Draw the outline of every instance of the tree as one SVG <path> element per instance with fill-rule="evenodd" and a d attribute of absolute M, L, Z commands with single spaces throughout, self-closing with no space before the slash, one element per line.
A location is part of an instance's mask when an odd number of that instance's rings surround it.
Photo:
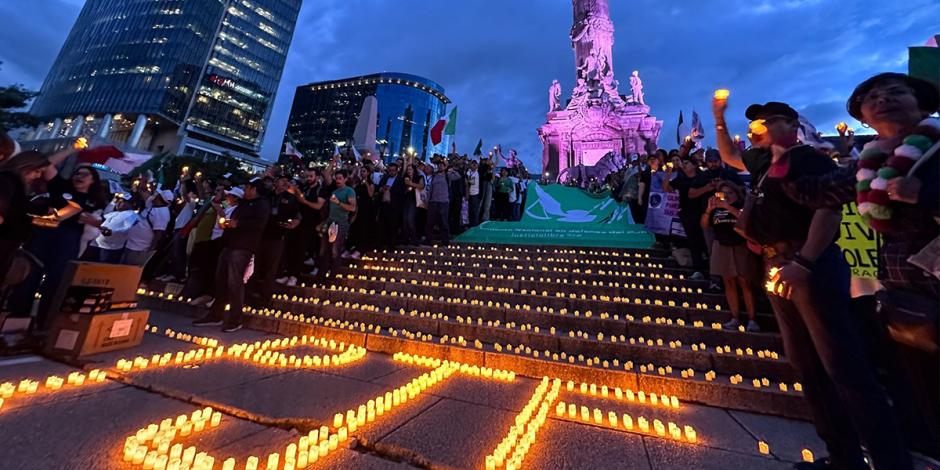
<path fill-rule="evenodd" d="M 26 89 L 23 85 L 18 84 L 14 84 L 6 87 L 0 87 L 0 131 L 7 132 L 11 130 L 23 127 L 34 127 L 40 122 L 37 118 L 24 111 L 18 111 L 26 108 L 30 101 L 38 95 L 38 92 Z"/>

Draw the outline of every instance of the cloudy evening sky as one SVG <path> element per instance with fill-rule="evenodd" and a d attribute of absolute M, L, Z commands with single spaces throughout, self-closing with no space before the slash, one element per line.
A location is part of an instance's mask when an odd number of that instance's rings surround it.
<path fill-rule="evenodd" d="M 630 71 L 639 69 L 652 113 L 665 123 L 659 146 L 675 147 L 675 127 L 680 108 L 687 119 L 695 108 L 710 126 L 710 94 L 717 87 L 731 88 L 731 132 L 745 134 L 744 109 L 750 102 L 774 100 L 788 101 L 826 133 L 847 117 L 843 104 L 856 83 L 880 71 L 907 71 L 907 46 L 921 45 L 933 34 L 940 33 L 940 3 L 936 0 L 697 0 L 611 0 L 611 13 L 617 30 L 613 61 L 617 78 L 626 84 Z M 567 35 L 572 23 L 569 0 L 305 0 L 264 144 L 263 157 L 272 158 L 278 153 L 295 87 L 311 82 L 383 71 L 405 72 L 424 76 L 441 84 L 459 109 L 458 150 L 469 153 L 480 137 L 488 147 L 498 143 L 518 150 L 530 169 L 539 169 L 542 153 L 535 129 L 546 119 L 548 87 L 554 77 L 560 80 L 567 97 L 573 85 L 574 60 Z M 0 84 L 21 83 L 38 90 L 81 8 L 82 0 L 0 0 L 0 14 L 5 20 L 0 32 Z"/>

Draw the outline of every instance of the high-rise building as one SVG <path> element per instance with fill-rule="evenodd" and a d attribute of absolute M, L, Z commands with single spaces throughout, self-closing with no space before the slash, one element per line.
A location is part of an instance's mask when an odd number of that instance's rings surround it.
<path fill-rule="evenodd" d="M 303 0 L 87 0 L 78 18 L 45 81 L 30 112 L 44 121 L 30 138 L 50 145 L 82 134 L 140 150 L 202 156 L 211 155 L 255 156 L 259 151 Z"/>
<path fill-rule="evenodd" d="M 312 83 L 298 87 L 295 94 L 286 132 L 295 142 L 299 151 L 308 159 L 323 159 L 332 155 L 336 145 L 343 146 L 350 144 L 364 100 L 369 96 L 375 96 L 378 102 L 377 135 L 378 151 L 391 158 L 403 155 L 411 149 L 423 159 L 435 151 L 430 142 L 430 130 L 439 119 L 445 116 L 446 108 L 451 101 L 445 96 L 443 87 L 432 81 L 415 75 L 396 73 L 379 73 L 343 79 Z M 437 147 L 436 151 L 445 153 L 448 145 L 445 141 Z"/>

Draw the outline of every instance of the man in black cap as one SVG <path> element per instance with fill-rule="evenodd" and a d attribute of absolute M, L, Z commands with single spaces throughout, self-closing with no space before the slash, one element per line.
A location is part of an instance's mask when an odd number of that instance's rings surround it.
<path fill-rule="evenodd" d="M 263 178 L 255 177 L 243 186 L 244 196 L 241 202 L 228 219 L 220 218 L 218 223 L 224 230 L 221 238 L 223 247 L 218 262 L 216 276 L 216 297 L 208 315 L 193 322 L 193 326 L 223 326 L 224 332 L 233 332 L 242 328 L 242 310 L 244 303 L 245 281 L 244 277 L 252 257 L 258 249 L 270 212 L 270 205 L 267 198 L 263 197 L 265 185 Z"/>
<path fill-rule="evenodd" d="M 768 271 L 767 286 L 788 359 L 800 375 L 818 434 L 827 444 L 829 458 L 811 463 L 802 463 L 797 468 L 869 469 L 862 456 L 860 441 L 867 446 L 875 467 L 879 469 L 910 469 L 912 465 L 884 393 L 875 381 L 850 312 L 850 269 L 836 243 L 841 223 L 841 207 L 810 208 L 787 195 L 786 185 L 800 177 L 826 174 L 835 169 L 834 162 L 811 147 L 800 143 L 797 136 L 799 125 L 798 113 L 785 103 L 771 102 L 749 106 L 746 113 L 751 122 L 750 131 L 771 150 L 769 165 L 756 160 L 742 161 L 755 175 L 752 185 L 752 210 L 745 215 L 746 235 L 761 246 Z"/>

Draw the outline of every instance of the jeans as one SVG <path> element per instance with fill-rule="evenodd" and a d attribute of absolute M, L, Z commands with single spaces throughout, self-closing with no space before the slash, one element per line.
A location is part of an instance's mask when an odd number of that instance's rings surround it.
<path fill-rule="evenodd" d="M 285 262 L 285 273 L 290 276 L 299 277 L 303 274 L 310 271 L 304 264 L 311 246 L 320 247 L 317 239 L 316 224 L 309 222 L 304 222 L 296 229 L 289 232 L 287 236 L 286 245 L 286 249 L 291 255 L 286 257 Z M 313 241 L 317 241 L 317 245 L 312 245 Z"/>
<path fill-rule="evenodd" d="M 433 239 L 433 229 L 440 227 L 442 244 L 448 244 L 450 240 L 450 230 L 448 222 L 449 206 L 449 202 L 429 202 L 428 207 L 427 236 L 427 242 L 431 243 Z"/>
<path fill-rule="evenodd" d="M 208 319 L 219 320 L 224 320 L 226 326 L 235 326 L 241 324 L 245 289 L 244 276 L 252 256 L 250 251 L 241 249 L 223 248 L 219 258 L 216 273 L 216 293 L 215 302 L 210 310 Z M 227 315 L 225 309 L 227 304 L 229 308 Z"/>
<path fill-rule="evenodd" d="M 260 298 L 262 303 L 267 303 L 270 299 L 273 293 L 275 280 L 280 270 L 282 255 L 284 250 L 285 242 L 283 237 L 271 239 L 263 239 L 260 243 L 256 252 L 254 270 L 251 278 L 249 281 L 249 288 L 252 298 Z"/>
<path fill-rule="evenodd" d="M 510 210 L 511 210 L 510 219 L 512 221 L 519 221 L 521 218 L 521 202 L 512 202 Z"/>
<path fill-rule="evenodd" d="M 493 196 L 493 188 L 492 181 L 481 181 L 481 186 L 480 190 L 481 198 L 481 221 L 487 221 L 491 220 L 491 208 Z"/>
<path fill-rule="evenodd" d="M 8 304 L 12 317 L 26 318 L 30 316 L 37 291 L 42 295 L 38 309 L 35 327 L 41 330 L 47 329 L 52 307 L 51 303 L 63 279 L 63 273 L 68 263 L 77 258 L 82 231 L 60 227 L 58 229 L 36 229 L 24 248 L 35 256 L 43 265 L 43 269 L 34 269 L 23 283 L 15 287 L 8 298 Z"/>
<path fill-rule="evenodd" d="M 835 468 L 865 469 L 859 440 L 868 446 L 875 469 L 910 469 L 914 466 L 903 443 L 892 411 L 882 390 L 875 380 L 872 369 L 867 361 L 856 323 L 850 312 L 850 270 L 838 246 L 832 244 L 817 261 L 815 269 L 803 285 L 794 285 L 791 300 L 771 295 L 770 301 L 777 318 L 786 354 L 802 380 L 805 396 L 810 407 L 817 432 L 825 442 Z"/>
<path fill-rule="evenodd" d="M 701 214 L 685 210 L 680 210 L 679 217 L 686 235 L 687 242 L 692 256 L 693 269 L 698 272 L 707 276 L 709 271 L 709 266 L 707 260 L 707 248 L 705 244 L 704 232 L 700 224 L 700 218 Z"/>
<path fill-rule="evenodd" d="M 178 279 L 184 279 L 186 276 L 186 250 L 188 242 L 188 236 L 181 236 L 180 230 L 176 230 L 171 243 L 170 252 L 170 266 L 166 273 Z"/>
<path fill-rule="evenodd" d="M 125 249 L 121 262 L 121 264 L 139 266 L 144 267 L 154 252 L 146 250 L 144 251 L 138 251 L 129 249 Z"/>
<path fill-rule="evenodd" d="M 318 277 L 325 276 L 327 267 L 329 267 L 329 271 L 335 276 L 341 266 L 342 257 L 340 256 L 343 251 L 345 246 L 345 242 L 348 236 L 350 228 L 350 224 L 337 224 L 337 234 L 334 242 L 330 243 L 328 234 L 324 234 L 321 239 L 320 252 L 320 260 L 318 263 L 319 270 Z"/>
<path fill-rule="evenodd" d="M 481 197 L 478 193 L 477 195 L 472 195 L 468 197 L 469 221 L 469 226 L 472 227 L 479 225 L 480 221 L 481 201 Z"/>
<path fill-rule="evenodd" d="M 222 242 L 218 239 L 195 243 L 189 259 L 189 275 L 185 285 L 180 295 L 186 298 L 196 298 L 203 295 L 211 295 L 214 293 L 216 269 Z"/>
<path fill-rule="evenodd" d="M 399 243 L 399 239 L 403 216 L 402 207 L 393 202 L 383 202 L 380 207 L 379 217 L 379 221 L 382 226 L 384 235 L 383 241 L 386 246 L 392 247 Z"/>
<path fill-rule="evenodd" d="M 418 210 L 416 204 L 412 202 L 406 202 L 403 213 L 404 231 L 404 243 L 407 245 L 416 245 L 418 241 L 417 218 L 417 212 Z"/>
<path fill-rule="evenodd" d="M 99 248 L 99 255 L 98 262 L 104 263 L 115 264 L 119 264 L 123 256 L 124 252 L 124 248 L 113 250 Z"/>

